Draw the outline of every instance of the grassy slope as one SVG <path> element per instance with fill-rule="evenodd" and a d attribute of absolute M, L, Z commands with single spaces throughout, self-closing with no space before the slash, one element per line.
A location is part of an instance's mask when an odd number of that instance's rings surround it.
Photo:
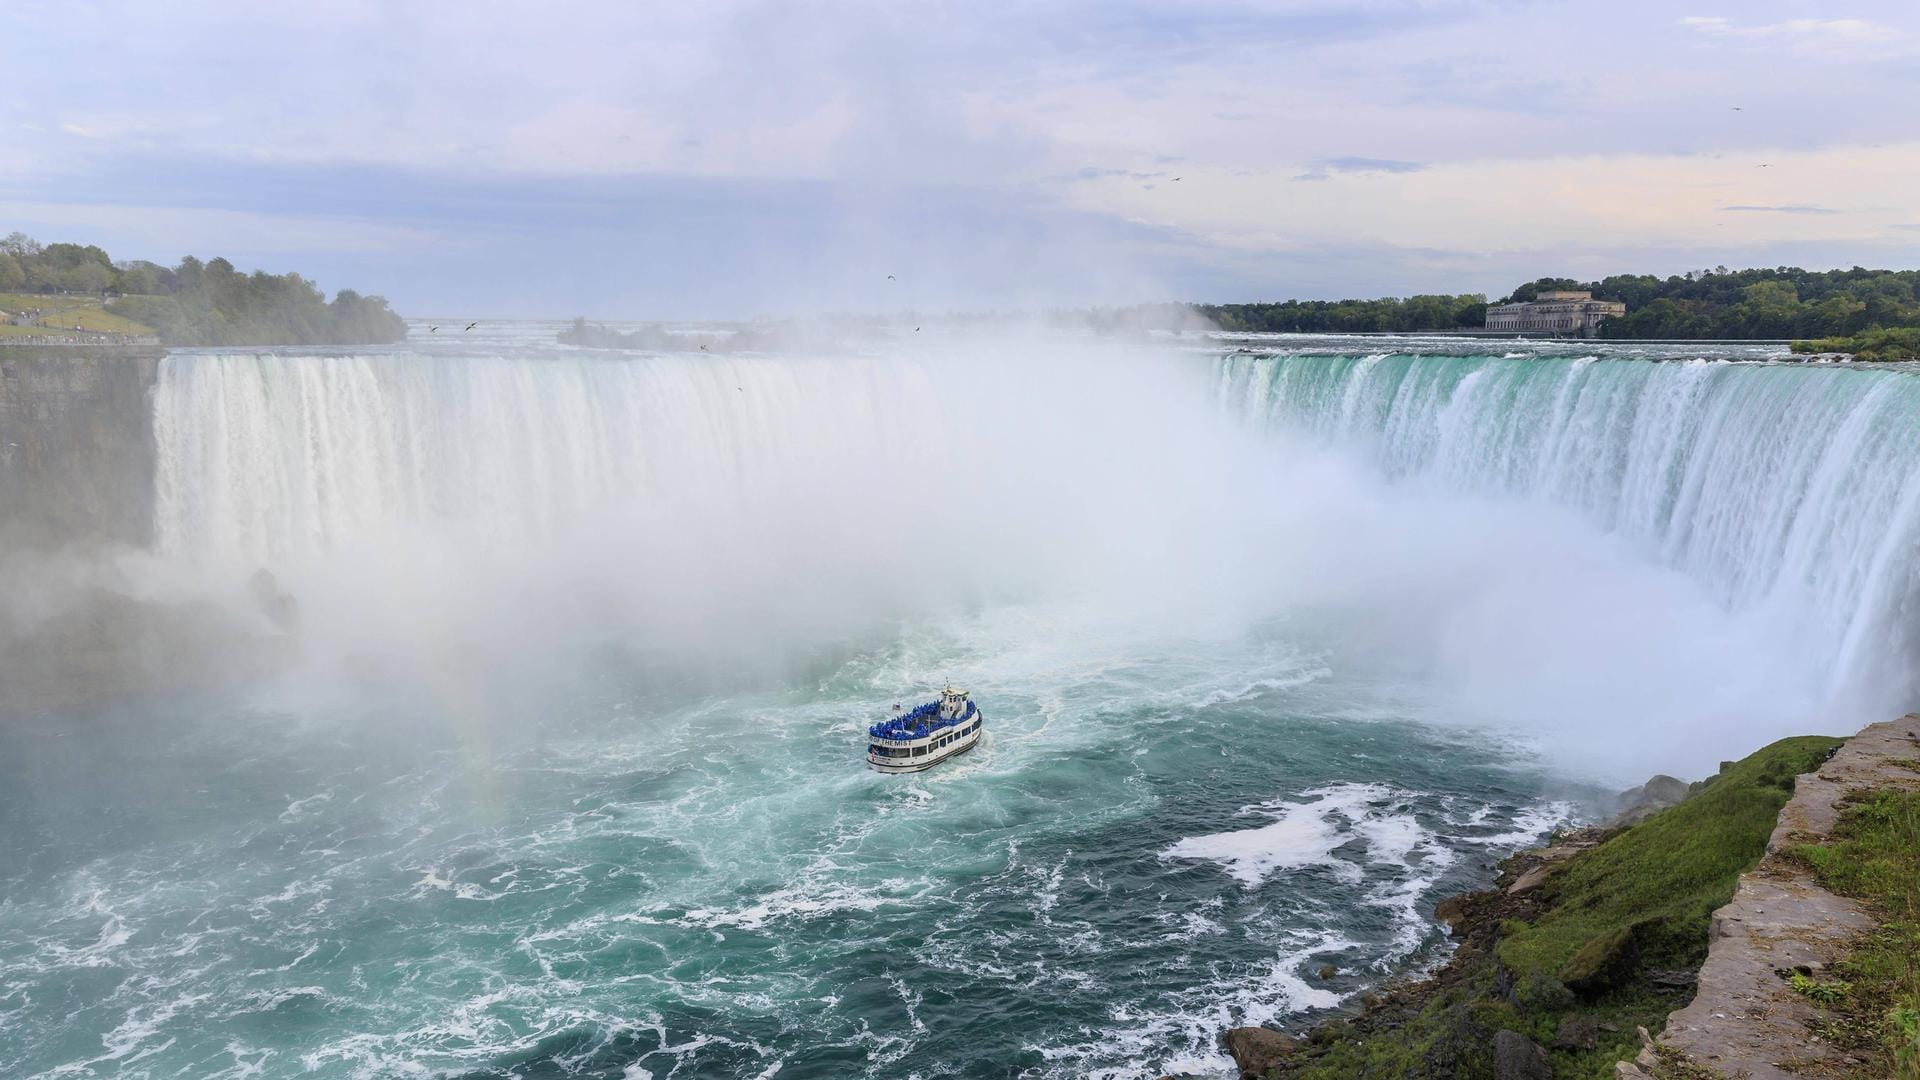
<path fill-rule="evenodd" d="M 1464 948 L 1432 987 L 1410 989 L 1398 1005 L 1391 1000 L 1372 1015 L 1327 1025 L 1314 1034 L 1309 1051 L 1284 1075 L 1309 1080 L 1395 1080 L 1419 1077 L 1491 1077 L 1491 1033 L 1508 1028 L 1550 1046 L 1562 1022 L 1573 1017 L 1592 1024 L 1592 1048 L 1553 1050 L 1555 1077 L 1612 1080 L 1614 1063 L 1637 1054 L 1636 1024 L 1657 1032 L 1685 996 L 1648 979 L 1650 971 L 1697 968 L 1706 954 L 1709 914 L 1730 899 L 1739 874 L 1757 863 L 1797 774 L 1815 769 L 1842 740 L 1804 736 L 1779 741 L 1728 767 L 1686 802 L 1659 813 L 1560 865 L 1523 916 L 1501 921 L 1492 951 Z M 1480 894 L 1483 909 L 1497 911 L 1505 898 Z"/>
<path fill-rule="evenodd" d="M 134 336 L 151 336 L 153 328 L 104 310 L 98 297 L 0 293 L 0 312 L 15 313 L 31 310 L 45 311 L 34 326 L 18 326 L 0 325 L 0 336 L 17 337 L 38 337 L 54 335 L 77 328 L 87 332 Z"/>
<path fill-rule="evenodd" d="M 1837 979 L 1821 979 L 1795 985 L 1820 1003 L 1832 1006 L 1833 1020 L 1825 1035 L 1869 1061 L 1861 1076 L 1893 1076 L 1905 1080 L 1920 1080 L 1920 791 L 1878 791 L 1846 808 L 1832 844 L 1799 846 L 1793 853 L 1808 863 L 1821 883 L 1834 892 L 1865 901 L 1882 923 L 1839 967 Z"/>

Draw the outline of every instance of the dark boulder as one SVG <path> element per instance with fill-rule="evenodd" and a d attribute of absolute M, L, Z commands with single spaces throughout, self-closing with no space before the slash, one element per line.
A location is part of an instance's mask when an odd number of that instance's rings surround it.
<path fill-rule="evenodd" d="M 1615 929 L 1597 936 L 1582 946 L 1558 973 L 1559 981 L 1581 998 L 1591 1000 L 1625 983 L 1639 970 L 1643 945 L 1660 926 L 1658 920 L 1648 920 Z"/>
<path fill-rule="evenodd" d="M 1651 815 L 1685 800 L 1693 792 L 1690 785 L 1676 778 L 1662 774 L 1653 777 L 1641 786 L 1619 793 L 1616 804 L 1620 809 L 1608 825 L 1613 826 L 1631 825 Z"/>
<path fill-rule="evenodd" d="M 1242 1080 L 1260 1080 L 1290 1055 L 1298 1045 L 1296 1041 L 1274 1030 L 1262 1027 L 1240 1027 L 1227 1030 L 1223 1041 L 1239 1068 Z"/>
<path fill-rule="evenodd" d="M 1600 1026 L 1592 1017 L 1572 1015 L 1563 1018 L 1558 1026 L 1552 1044 L 1553 1049 L 1576 1051 L 1593 1050 L 1597 1045 Z"/>
<path fill-rule="evenodd" d="M 1521 1034 L 1508 1030 L 1501 1030 L 1495 1034 L 1493 1042 L 1494 1058 L 1494 1080 L 1554 1080 L 1551 1060 L 1546 1050 Z"/>

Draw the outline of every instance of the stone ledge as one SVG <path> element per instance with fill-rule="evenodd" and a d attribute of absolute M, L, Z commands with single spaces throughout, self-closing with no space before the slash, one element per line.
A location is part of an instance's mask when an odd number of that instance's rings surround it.
<path fill-rule="evenodd" d="M 1835 1051 L 1809 1037 L 1808 1025 L 1819 1013 L 1779 972 L 1800 969 L 1818 972 L 1842 959 L 1852 941 L 1875 926 L 1877 921 L 1856 902 L 1830 893 L 1815 882 L 1808 870 L 1784 854 L 1792 845 L 1826 840 L 1839 820 L 1842 802 L 1849 796 L 1891 786 L 1920 786 L 1920 774 L 1907 765 L 1920 757 L 1920 714 L 1869 726 L 1847 742 L 1817 772 L 1798 777 L 1793 798 L 1783 808 L 1761 864 L 1743 876 L 1731 901 L 1714 913 L 1708 959 L 1701 969 L 1698 993 L 1690 1004 L 1672 1014 L 1656 1045 L 1724 1075 L 1749 1080 L 1800 1080 L 1807 1065 L 1828 1060 Z M 1621 1080 L 1648 1078 L 1658 1055 L 1652 1042 L 1634 1063 L 1620 1063 Z"/>

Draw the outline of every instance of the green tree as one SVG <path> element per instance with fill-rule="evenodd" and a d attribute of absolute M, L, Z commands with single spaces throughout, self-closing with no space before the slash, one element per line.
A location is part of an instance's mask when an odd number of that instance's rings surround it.
<path fill-rule="evenodd" d="M 150 295 L 160 291 L 161 277 L 161 269 L 150 262 L 137 261 L 123 265 L 120 269 L 117 282 L 118 290 L 125 294 Z"/>
<path fill-rule="evenodd" d="M 1513 302 L 1529 302 L 1535 299 L 1542 291 L 1575 290 L 1582 288 L 1581 283 L 1569 278 L 1541 278 L 1517 287 L 1510 296 Z"/>

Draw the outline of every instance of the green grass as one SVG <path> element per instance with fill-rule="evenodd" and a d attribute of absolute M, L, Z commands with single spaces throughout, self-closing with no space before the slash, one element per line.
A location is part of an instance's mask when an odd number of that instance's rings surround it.
<path fill-rule="evenodd" d="M 1498 949 L 1499 960 L 1524 986 L 1566 983 L 1630 952 L 1641 967 L 1672 968 L 1697 964 L 1703 959 L 1711 913 L 1730 899 L 1739 875 L 1759 861 L 1782 806 L 1791 795 L 1794 776 L 1816 768 L 1841 740 L 1810 736 L 1780 740 L 1730 767 L 1691 799 L 1653 816 L 1566 865 L 1545 884 L 1550 910 L 1534 925 L 1504 938 Z"/>
<path fill-rule="evenodd" d="M 1882 790 L 1850 804 L 1843 813 L 1832 844 L 1799 846 L 1793 853 L 1809 865 L 1820 882 L 1833 892 L 1859 899 L 1879 917 L 1882 926 L 1859 944 L 1840 967 L 1845 978 L 1823 982 L 1796 975 L 1795 987 L 1836 1013 L 1828 1033 L 1858 1054 L 1877 1056 L 1860 1075 L 1920 1080 L 1920 791 Z M 1822 996 L 1819 987 L 1834 988 Z"/>
<path fill-rule="evenodd" d="M 1597 1032 L 1591 1049 L 1552 1049 L 1553 1074 L 1560 1080 L 1613 1080 L 1615 1063 L 1638 1055 L 1637 1025 L 1657 1033 L 1683 998 L 1644 977 L 1652 970 L 1698 967 L 1706 954 L 1710 913 L 1730 899 L 1740 874 L 1758 863 L 1796 775 L 1814 770 L 1843 740 L 1811 736 L 1781 740 L 1728 767 L 1685 802 L 1654 815 L 1569 860 L 1542 887 L 1542 907 L 1530 921 L 1507 919 L 1492 953 L 1460 954 L 1435 991 L 1407 998 L 1399 1015 L 1381 1013 L 1320 1028 L 1287 1080 L 1396 1080 L 1442 1076 L 1463 1080 L 1492 1077 L 1492 1033 L 1512 1029 L 1550 1048 L 1561 1023 L 1572 1016 L 1614 1030 Z M 1678 1062 L 1661 1062 L 1662 1080 L 1691 1076 Z"/>
<path fill-rule="evenodd" d="M 18 338 L 45 337 L 76 331 L 126 336 L 152 336 L 155 332 L 151 327 L 104 309 L 100 298 L 87 296 L 0 293 L 0 311 L 13 315 L 32 310 L 43 311 L 31 326 L 0 325 L 0 336 Z"/>
<path fill-rule="evenodd" d="M 1920 328 L 1900 327 L 1896 328 L 1873 328 L 1851 337 L 1836 337 L 1792 342 L 1790 348 L 1794 353 L 1850 353 L 1859 361 L 1888 361 L 1908 359 L 1920 359 Z"/>

